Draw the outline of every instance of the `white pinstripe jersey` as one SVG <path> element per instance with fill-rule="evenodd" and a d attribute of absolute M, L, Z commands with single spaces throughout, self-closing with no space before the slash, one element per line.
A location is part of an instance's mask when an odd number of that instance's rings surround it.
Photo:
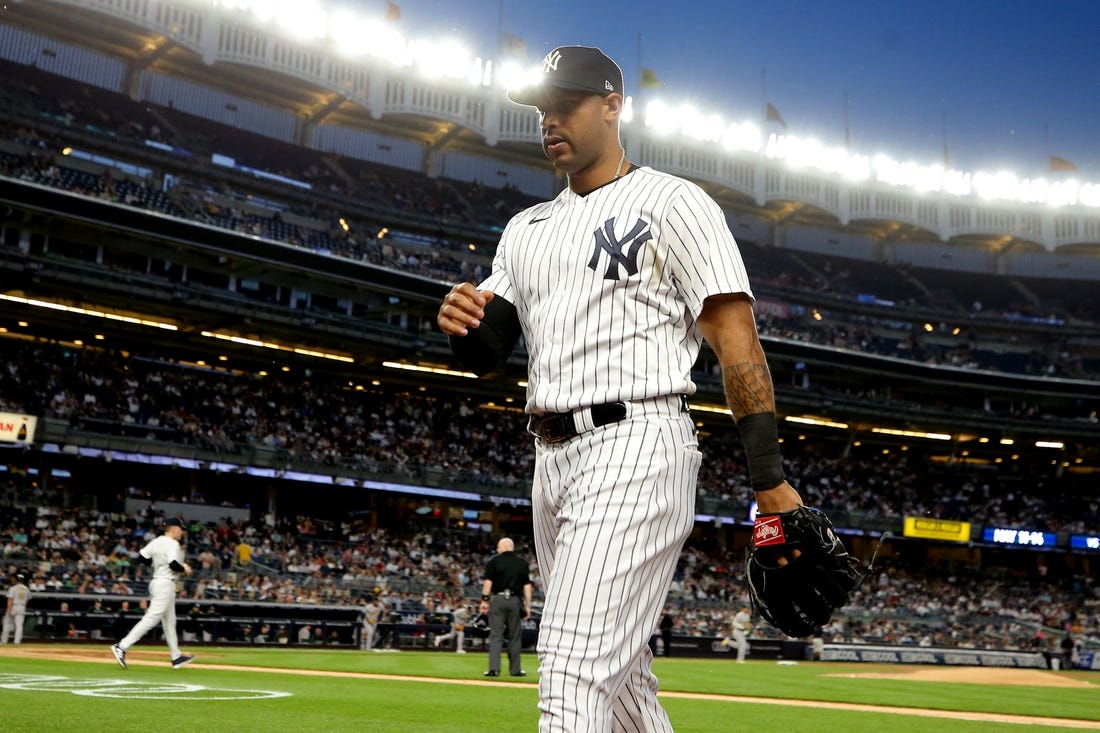
<path fill-rule="evenodd" d="M 174 560 L 182 565 L 185 560 L 183 552 L 179 542 L 166 535 L 160 535 L 146 545 L 139 551 L 142 556 L 152 560 L 153 570 L 152 580 L 175 580 L 176 574 L 170 567 L 170 563 Z"/>
<path fill-rule="evenodd" d="M 601 403 L 695 392 L 690 373 L 703 341 L 696 322 L 707 297 L 722 293 L 751 293 L 742 258 L 720 208 L 703 190 L 689 181 L 642 166 L 582 197 L 567 188 L 553 200 L 535 205 L 513 217 L 504 230 L 489 277 L 479 285 L 516 306 L 529 356 L 527 412 L 561 412 Z"/>

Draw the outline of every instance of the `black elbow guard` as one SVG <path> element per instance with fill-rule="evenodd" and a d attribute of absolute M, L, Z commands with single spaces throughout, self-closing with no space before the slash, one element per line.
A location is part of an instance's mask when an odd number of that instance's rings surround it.
<path fill-rule="evenodd" d="M 506 359 L 513 349 L 519 337 L 521 330 L 515 306 L 502 298 L 494 297 L 484 308 L 484 317 L 477 328 L 467 329 L 467 336 L 449 336 L 449 343 L 453 354 L 462 365 L 479 376 L 483 376 L 497 369 Z"/>

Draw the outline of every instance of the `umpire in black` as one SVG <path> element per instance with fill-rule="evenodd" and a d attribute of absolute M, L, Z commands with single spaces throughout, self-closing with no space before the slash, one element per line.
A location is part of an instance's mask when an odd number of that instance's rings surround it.
<path fill-rule="evenodd" d="M 507 644 L 510 676 L 525 676 L 521 666 L 522 629 L 521 621 L 530 617 L 532 588 L 527 561 L 515 553 L 513 540 L 506 537 L 499 540 L 496 548 L 497 552 L 487 563 L 483 582 L 480 612 L 488 614 L 490 633 L 489 670 L 483 676 L 496 677 L 500 675 L 502 647 Z"/>

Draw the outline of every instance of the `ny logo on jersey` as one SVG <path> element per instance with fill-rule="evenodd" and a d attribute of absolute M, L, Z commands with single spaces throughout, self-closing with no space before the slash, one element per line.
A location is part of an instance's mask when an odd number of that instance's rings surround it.
<path fill-rule="evenodd" d="M 549 73 L 553 71 L 557 71 L 557 67 L 562 57 L 561 51 L 555 50 L 547 54 L 544 58 L 542 66 L 543 73 Z"/>
<path fill-rule="evenodd" d="M 651 239 L 653 235 L 649 229 L 650 224 L 639 218 L 630 231 L 623 238 L 617 238 L 614 230 L 616 218 L 612 217 L 606 221 L 601 229 L 594 230 L 595 247 L 591 258 L 587 265 L 591 270 L 596 271 L 601 252 L 605 252 L 611 257 L 603 279 L 619 280 L 619 266 L 623 267 L 629 276 L 638 273 L 638 255 L 643 245 Z"/>

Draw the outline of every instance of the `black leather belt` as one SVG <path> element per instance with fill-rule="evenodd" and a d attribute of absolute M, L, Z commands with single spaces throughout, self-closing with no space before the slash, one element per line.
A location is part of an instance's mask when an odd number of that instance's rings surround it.
<path fill-rule="evenodd" d="M 548 443 L 556 443 L 571 439 L 584 431 L 578 428 L 573 411 L 563 413 L 554 413 L 538 416 L 532 416 L 529 421 L 529 430 L 541 440 Z M 594 405 L 587 409 L 591 415 L 593 427 L 600 427 L 617 422 L 625 418 L 627 414 L 627 409 L 624 402 L 614 402 Z"/>

